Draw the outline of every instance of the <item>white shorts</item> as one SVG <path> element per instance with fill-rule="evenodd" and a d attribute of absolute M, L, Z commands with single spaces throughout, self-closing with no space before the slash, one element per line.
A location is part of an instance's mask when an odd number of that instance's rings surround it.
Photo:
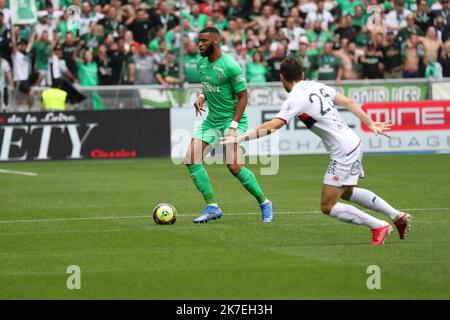
<path fill-rule="evenodd" d="M 364 171 L 362 166 L 362 162 L 363 154 L 361 145 L 359 145 L 353 152 L 344 158 L 335 159 L 331 159 L 330 163 L 324 176 L 323 184 L 339 187 L 352 186 L 356 186 L 359 178 L 364 178 Z"/>

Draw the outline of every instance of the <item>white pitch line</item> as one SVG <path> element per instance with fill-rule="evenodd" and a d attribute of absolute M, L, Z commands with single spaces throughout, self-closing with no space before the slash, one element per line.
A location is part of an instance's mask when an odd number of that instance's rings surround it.
<path fill-rule="evenodd" d="M 23 175 L 28 176 L 36 176 L 39 174 L 31 172 L 17 171 L 2 169 L 0 169 L 0 173 L 9 174 Z"/>
<path fill-rule="evenodd" d="M 18 220 L 0 220 L 0 224 L 15 223 L 21 223 L 44 222 L 72 221 L 91 220 L 106 220 L 127 219 L 147 218 L 151 215 L 140 215 L 138 216 L 115 216 L 93 217 L 86 217 L 64 218 L 56 218 L 40 219 Z M 401 211 L 443 211 L 447 210 L 450 211 L 450 208 L 405 208 L 403 209 L 398 209 Z M 321 213 L 321 211 L 290 211 L 288 212 L 275 212 L 276 215 L 281 214 L 308 214 Z M 260 212 L 243 212 L 239 213 L 226 213 L 225 216 L 255 215 L 260 215 Z M 195 216 L 200 213 L 191 213 L 189 214 L 178 214 L 178 216 Z"/>

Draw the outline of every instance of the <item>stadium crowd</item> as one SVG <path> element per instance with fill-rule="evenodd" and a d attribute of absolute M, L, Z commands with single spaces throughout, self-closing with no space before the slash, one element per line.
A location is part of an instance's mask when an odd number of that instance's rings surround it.
<path fill-rule="evenodd" d="M 62 78 L 84 86 L 101 85 L 154 84 L 170 85 L 184 82 L 193 83 L 200 82 L 195 65 L 199 57 L 196 40 L 198 31 L 211 25 L 221 31 L 223 51 L 233 55 L 242 66 L 250 83 L 263 83 L 269 81 L 279 81 L 280 62 L 287 54 L 293 54 L 303 61 L 306 79 L 335 80 L 338 86 L 341 80 L 389 78 L 433 78 L 450 77 L 450 0 L 396 0 L 392 1 L 372 0 L 271 0 L 187 1 L 144 0 L 36 0 L 38 21 L 35 25 L 11 25 L 10 1 L 0 0 L 0 87 L 9 87 L 11 93 L 19 91 L 29 95 L 29 102 L 34 98 L 30 86 L 48 86 Z M 183 61 L 184 77 L 179 77 L 179 61 Z M 73 5 L 80 8 L 80 15 L 73 14 Z M 185 52 L 180 60 L 180 47 Z"/>

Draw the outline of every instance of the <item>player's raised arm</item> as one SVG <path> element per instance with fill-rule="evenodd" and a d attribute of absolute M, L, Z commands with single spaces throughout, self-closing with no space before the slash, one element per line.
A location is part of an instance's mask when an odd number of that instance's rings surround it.
<path fill-rule="evenodd" d="M 240 137 L 230 136 L 221 138 L 221 144 L 232 144 L 259 138 L 266 136 L 274 132 L 286 124 L 286 122 L 279 118 L 273 118 L 273 119 L 264 123 L 256 129 L 250 131 L 246 134 Z"/>
<path fill-rule="evenodd" d="M 337 93 L 333 100 L 336 105 L 343 106 L 345 107 L 363 122 L 370 130 L 376 134 L 381 134 L 387 137 L 390 137 L 385 132 L 391 130 L 391 124 L 388 122 L 374 122 L 356 102 L 352 99 L 347 97 L 341 93 Z"/>

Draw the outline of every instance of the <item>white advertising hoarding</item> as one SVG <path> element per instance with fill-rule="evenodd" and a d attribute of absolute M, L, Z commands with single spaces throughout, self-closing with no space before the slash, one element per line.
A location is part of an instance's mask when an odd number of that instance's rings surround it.
<path fill-rule="evenodd" d="M 341 114 L 348 124 L 362 139 L 364 151 L 370 153 L 384 153 L 409 152 L 413 153 L 424 152 L 450 152 L 450 101 L 420 101 L 414 102 L 366 104 L 362 107 L 372 118 L 381 121 L 391 121 L 394 126 L 389 138 L 379 135 L 377 136 L 367 130 L 355 116 L 348 111 L 340 109 Z M 256 141 L 252 141 L 245 147 L 249 156 L 255 156 L 263 154 L 280 155 L 313 154 L 322 154 L 327 153 L 319 138 L 304 126 L 300 120 L 294 119 L 286 126 L 279 130 L 277 134 Z M 171 108 L 172 158 L 182 158 L 188 146 L 196 127 L 200 125 L 205 116 L 196 118 L 194 108 Z M 249 129 L 258 127 L 262 123 L 273 118 L 278 112 L 279 107 L 247 107 L 247 112 L 249 123 Z"/>

